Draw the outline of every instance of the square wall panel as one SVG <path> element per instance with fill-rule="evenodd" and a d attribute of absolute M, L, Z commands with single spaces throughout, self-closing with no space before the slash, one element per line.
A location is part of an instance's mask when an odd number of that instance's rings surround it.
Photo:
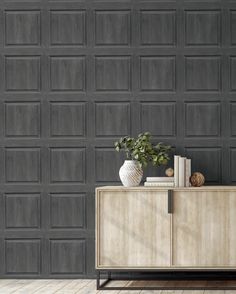
<path fill-rule="evenodd" d="M 86 72 L 85 61 L 85 56 L 52 56 L 50 59 L 50 87 L 52 91 L 85 91 Z"/>
<path fill-rule="evenodd" d="M 142 132 L 144 132 L 149 131 L 152 135 L 157 136 L 175 136 L 176 132 L 176 113 L 175 102 L 159 102 L 161 103 L 151 102 L 148 103 L 144 102 L 146 103 L 141 103 L 141 114 L 140 112 L 141 120 L 141 128 Z"/>
<path fill-rule="evenodd" d="M 86 124 L 85 117 L 85 103 L 73 102 L 51 102 L 50 109 L 50 130 L 51 136 L 56 137 L 78 137 L 85 136 L 85 128 Z"/>
<path fill-rule="evenodd" d="M 83 183 L 85 180 L 85 148 L 50 148 L 50 171 L 51 183 L 65 183 L 74 182 Z"/>
<path fill-rule="evenodd" d="M 176 12 L 173 10 L 166 10 L 168 11 L 162 10 L 142 10 L 140 13 L 140 25 L 141 45 L 170 45 L 174 46 L 176 42 Z"/>
<path fill-rule="evenodd" d="M 80 239 L 58 240 L 50 239 L 50 274 L 85 274 L 85 253 L 86 255 L 85 248 L 85 240 Z"/>
<path fill-rule="evenodd" d="M 40 229 L 40 194 L 36 193 L 32 193 L 26 194 L 19 193 L 9 194 L 9 193 L 5 195 L 5 227 L 8 229 L 18 229 L 22 228 L 29 229 Z"/>
<path fill-rule="evenodd" d="M 124 157 L 124 153 L 115 151 L 115 148 L 111 148 L 107 147 L 103 148 L 97 148 L 99 147 L 95 148 L 95 170 L 96 182 L 120 182 L 119 174 L 119 170 L 122 165 L 123 165 Z"/>
<path fill-rule="evenodd" d="M 5 45 L 17 46 L 21 45 L 30 46 L 35 46 L 40 45 L 40 11 L 23 10 L 17 11 L 9 10 L 5 12 Z"/>
<path fill-rule="evenodd" d="M 96 56 L 95 59 L 95 91 L 131 91 L 131 61 L 129 56 Z"/>
<path fill-rule="evenodd" d="M 185 58 L 185 86 L 186 91 L 220 91 L 221 87 L 221 61 L 219 56 L 189 56 Z"/>
<path fill-rule="evenodd" d="M 5 91 L 40 91 L 40 57 L 36 56 L 5 56 Z"/>
<path fill-rule="evenodd" d="M 221 110 L 220 103 L 214 102 L 186 102 L 185 107 L 185 120 L 186 132 L 186 136 L 220 136 L 221 114 Z"/>
<path fill-rule="evenodd" d="M 230 90 L 232 91 L 236 91 L 236 56 L 231 56 L 230 59 Z"/>
<path fill-rule="evenodd" d="M 5 242 L 5 274 L 32 275 L 39 275 L 41 271 L 40 250 L 41 252 L 40 244 L 40 240 L 36 239 L 6 239 Z"/>
<path fill-rule="evenodd" d="M 140 83 L 141 91 L 175 91 L 175 56 L 140 56 Z"/>
<path fill-rule="evenodd" d="M 59 45 L 63 46 L 70 45 L 85 45 L 85 39 L 86 35 L 85 26 L 85 11 L 81 10 L 65 11 L 67 10 L 60 11 L 56 10 L 52 10 L 50 14 L 50 39 L 51 45 Z"/>
<path fill-rule="evenodd" d="M 20 148 L 10 147 L 6 147 L 5 150 L 5 177 L 7 183 L 17 183 L 21 182 L 28 183 L 40 183 L 40 148 L 30 148 L 24 147 Z"/>
<path fill-rule="evenodd" d="M 130 45 L 130 11 L 109 10 L 107 11 L 95 11 L 95 39 L 96 45 Z"/>
<path fill-rule="evenodd" d="M 231 41 L 231 45 L 236 45 L 236 10 L 231 10 L 230 13 L 230 31 Z"/>
<path fill-rule="evenodd" d="M 206 180 L 206 183 L 221 183 L 221 149 L 219 148 L 211 147 L 213 148 L 195 147 L 188 147 L 184 149 L 186 150 L 186 156 L 192 160 L 192 173 L 195 172 L 201 172 L 204 176 Z"/>
<path fill-rule="evenodd" d="M 95 125 L 96 131 L 96 136 L 118 136 L 129 135 L 130 133 L 130 103 L 113 103 L 104 102 L 100 103 L 96 103 L 95 109 L 96 113 Z"/>
<path fill-rule="evenodd" d="M 71 229 L 75 228 L 80 229 L 85 228 L 86 207 L 85 204 L 85 194 L 77 193 L 68 193 L 64 194 L 54 193 L 50 195 L 50 220 L 51 228 L 57 229 L 58 228 L 66 228 Z"/>
<path fill-rule="evenodd" d="M 215 10 L 194 10 L 190 11 L 185 11 L 185 41 L 186 45 L 199 45 L 203 46 L 216 45 L 220 45 L 221 29 L 221 23 L 220 12 Z"/>
<path fill-rule="evenodd" d="M 5 137 L 40 137 L 40 102 L 30 102 L 5 102 Z"/>

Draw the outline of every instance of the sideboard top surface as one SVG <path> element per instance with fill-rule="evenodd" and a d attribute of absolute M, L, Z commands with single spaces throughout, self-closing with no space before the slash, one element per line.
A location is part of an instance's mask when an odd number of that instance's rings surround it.
<path fill-rule="evenodd" d="M 138 186 L 134 187 L 114 186 L 106 186 L 98 187 L 97 186 L 96 191 L 141 191 L 139 190 L 150 191 L 154 190 L 163 191 L 171 190 L 176 191 L 196 191 L 194 192 L 201 191 L 236 191 L 236 186 L 223 186 L 217 185 L 219 186 L 212 186 L 192 187 L 154 187 Z"/>

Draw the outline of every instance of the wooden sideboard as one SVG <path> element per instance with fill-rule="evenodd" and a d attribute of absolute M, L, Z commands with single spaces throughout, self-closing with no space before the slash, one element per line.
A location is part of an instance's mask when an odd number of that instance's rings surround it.
<path fill-rule="evenodd" d="M 137 187 L 129 188 L 116 186 L 112 187 L 96 188 L 96 269 L 140 269 L 151 270 L 155 269 L 172 270 L 187 269 L 192 270 L 199 269 L 216 270 L 214 269 L 227 270 L 236 269 L 236 186 L 205 186 L 198 188 L 175 188 L 168 190 L 168 188 L 144 187 Z"/>

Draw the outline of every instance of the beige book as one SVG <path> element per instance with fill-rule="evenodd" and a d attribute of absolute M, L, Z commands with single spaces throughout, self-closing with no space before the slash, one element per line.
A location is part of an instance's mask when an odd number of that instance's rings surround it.
<path fill-rule="evenodd" d="M 185 178 L 186 180 L 185 171 L 185 162 L 186 158 L 184 157 L 180 157 L 179 160 L 179 187 L 184 187 L 185 185 Z"/>

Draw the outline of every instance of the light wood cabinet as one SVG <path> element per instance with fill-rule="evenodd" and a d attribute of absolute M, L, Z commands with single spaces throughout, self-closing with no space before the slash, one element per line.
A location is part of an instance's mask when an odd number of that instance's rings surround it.
<path fill-rule="evenodd" d="M 215 187 L 187 188 L 177 188 L 171 190 L 172 198 L 168 197 L 168 190 L 154 187 L 137 187 L 133 188 L 117 187 L 108 187 L 98 188 L 96 192 L 96 269 L 143 269 L 199 269 L 236 269 L 236 187 L 229 187 L 217 186 Z"/>
<path fill-rule="evenodd" d="M 236 192 L 224 191 L 193 191 L 189 192 L 181 191 L 174 191 L 174 202 L 172 221 L 172 232 L 173 266 L 188 267 L 221 267 L 236 266 Z"/>
<path fill-rule="evenodd" d="M 127 268 L 156 267 L 157 263 L 161 267 L 165 267 L 170 266 L 170 248 L 171 218 L 168 213 L 168 206 L 167 191 L 148 191 L 144 193 L 139 190 L 120 190 L 98 190 L 96 203 L 97 209 L 97 267 L 120 268 Z"/>

